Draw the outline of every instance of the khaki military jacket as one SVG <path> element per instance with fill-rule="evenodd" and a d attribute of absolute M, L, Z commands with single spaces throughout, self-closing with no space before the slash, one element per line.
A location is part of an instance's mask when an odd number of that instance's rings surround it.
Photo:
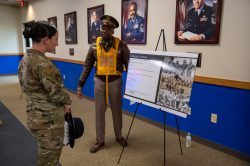
<path fill-rule="evenodd" d="M 78 86 L 83 87 L 93 67 L 96 62 L 97 64 L 97 52 L 96 43 L 94 43 L 90 45 L 85 62 L 84 67 L 84 68 L 79 79 Z M 130 53 L 130 51 L 127 45 L 127 44 L 122 41 L 120 41 L 118 47 L 117 58 L 116 63 L 117 61 L 116 67 L 116 71 L 123 72 L 125 66 L 125 70 L 127 70 L 129 61 Z M 121 77 L 119 76 L 115 76 L 115 75 L 113 76 L 109 76 L 109 82 L 111 82 L 116 79 Z M 104 81 L 105 80 L 105 76 L 102 76 L 94 75 L 98 78 Z M 113 42 L 112 46 L 115 50 L 116 49 L 115 42 Z M 101 44 L 100 42 L 99 44 Z M 114 41 L 114 38 L 113 39 Z"/>

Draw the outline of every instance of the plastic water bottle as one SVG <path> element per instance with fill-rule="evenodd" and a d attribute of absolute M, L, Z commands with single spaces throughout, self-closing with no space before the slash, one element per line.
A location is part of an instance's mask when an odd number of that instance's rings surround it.
<path fill-rule="evenodd" d="M 192 139 L 191 141 L 191 136 L 189 132 L 186 137 L 186 147 L 191 147 L 191 143 Z"/>

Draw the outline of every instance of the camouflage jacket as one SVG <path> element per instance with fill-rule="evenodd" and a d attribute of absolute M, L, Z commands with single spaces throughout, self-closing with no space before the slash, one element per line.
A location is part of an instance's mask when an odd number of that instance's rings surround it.
<path fill-rule="evenodd" d="M 71 101 L 69 95 L 64 88 L 62 79 L 59 71 L 55 65 L 42 53 L 34 49 L 30 49 L 24 56 L 21 61 L 18 68 L 18 76 L 20 84 L 22 90 L 27 96 L 27 111 L 34 109 L 45 110 L 51 110 L 56 108 L 61 107 L 66 104 L 71 104 Z"/>

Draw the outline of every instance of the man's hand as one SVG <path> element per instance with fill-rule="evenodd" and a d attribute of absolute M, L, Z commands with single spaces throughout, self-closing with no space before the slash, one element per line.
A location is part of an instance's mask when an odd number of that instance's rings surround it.
<path fill-rule="evenodd" d="M 203 35 L 201 34 L 197 35 L 199 34 L 194 35 L 191 39 L 191 41 L 198 41 L 203 40 Z"/>
<path fill-rule="evenodd" d="M 78 98 L 82 98 L 82 88 L 80 87 L 77 88 L 77 93 L 76 94 Z"/>
<path fill-rule="evenodd" d="M 178 39 L 180 39 L 184 40 L 185 38 L 186 37 L 182 36 L 184 32 L 182 31 L 178 31 L 177 33 Z"/>
<path fill-rule="evenodd" d="M 184 31 L 178 31 L 177 34 L 178 37 L 182 36 L 183 32 Z"/>
<path fill-rule="evenodd" d="M 64 105 L 64 112 L 66 113 L 70 113 L 71 111 L 71 105 Z"/>

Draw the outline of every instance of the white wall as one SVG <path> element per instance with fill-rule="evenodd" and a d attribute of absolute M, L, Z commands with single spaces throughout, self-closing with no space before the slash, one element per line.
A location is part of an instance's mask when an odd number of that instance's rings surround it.
<path fill-rule="evenodd" d="M 22 44 L 20 36 L 21 29 L 20 26 L 20 20 L 19 13 L 20 15 L 18 8 L 16 7 L 4 5 L 0 5 L 0 53 L 2 54 L 7 53 L 21 53 L 23 52 L 22 48 Z"/>
<path fill-rule="evenodd" d="M 177 51 L 198 52 L 202 52 L 202 67 L 197 70 L 196 75 L 226 79 L 250 82 L 250 46 L 249 42 L 250 36 L 249 29 L 250 31 L 250 14 L 249 10 L 250 4 L 250 0 L 224 0 L 223 3 L 221 25 L 220 41 L 218 45 L 174 45 L 175 19 L 175 14 L 176 0 L 148 0 L 148 17 L 147 44 L 142 46 L 128 46 L 132 49 L 154 50 L 156 45 L 161 28 L 165 30 L 167 47 L 168 51 Z M 89 47 L 87 40 L 87 8 L 103 4 L 105 5 L 105 14 L 109 14 L 115 17 L 120 23 L 121 17 L 121 0 L 73 0 L 44 0 L 42 1 L 34 0 L 30 2 L 31 9 L 29 6 L 27 14 L 22 8 L 22 21 L 25 22 L 33 19 L 38 20 L 45 20 L 49 17 L 57 16 L 58 21 L 59 41 L 59 45 L 56 55 L 48 55 L 61 58 L 84 61 Z M 73 11 L 77 11 L 77 16 L 78 44 L 74 45 L 65 45 L 64 19 L 64 14 Z M 68 48 L 75 48 L 75 56 L 69 56 Z M 121 30 L 119 26 L 114 35 L 120 37 L 121 33 Z M 158 49 L 162 51 L 162 43 Z"/>

